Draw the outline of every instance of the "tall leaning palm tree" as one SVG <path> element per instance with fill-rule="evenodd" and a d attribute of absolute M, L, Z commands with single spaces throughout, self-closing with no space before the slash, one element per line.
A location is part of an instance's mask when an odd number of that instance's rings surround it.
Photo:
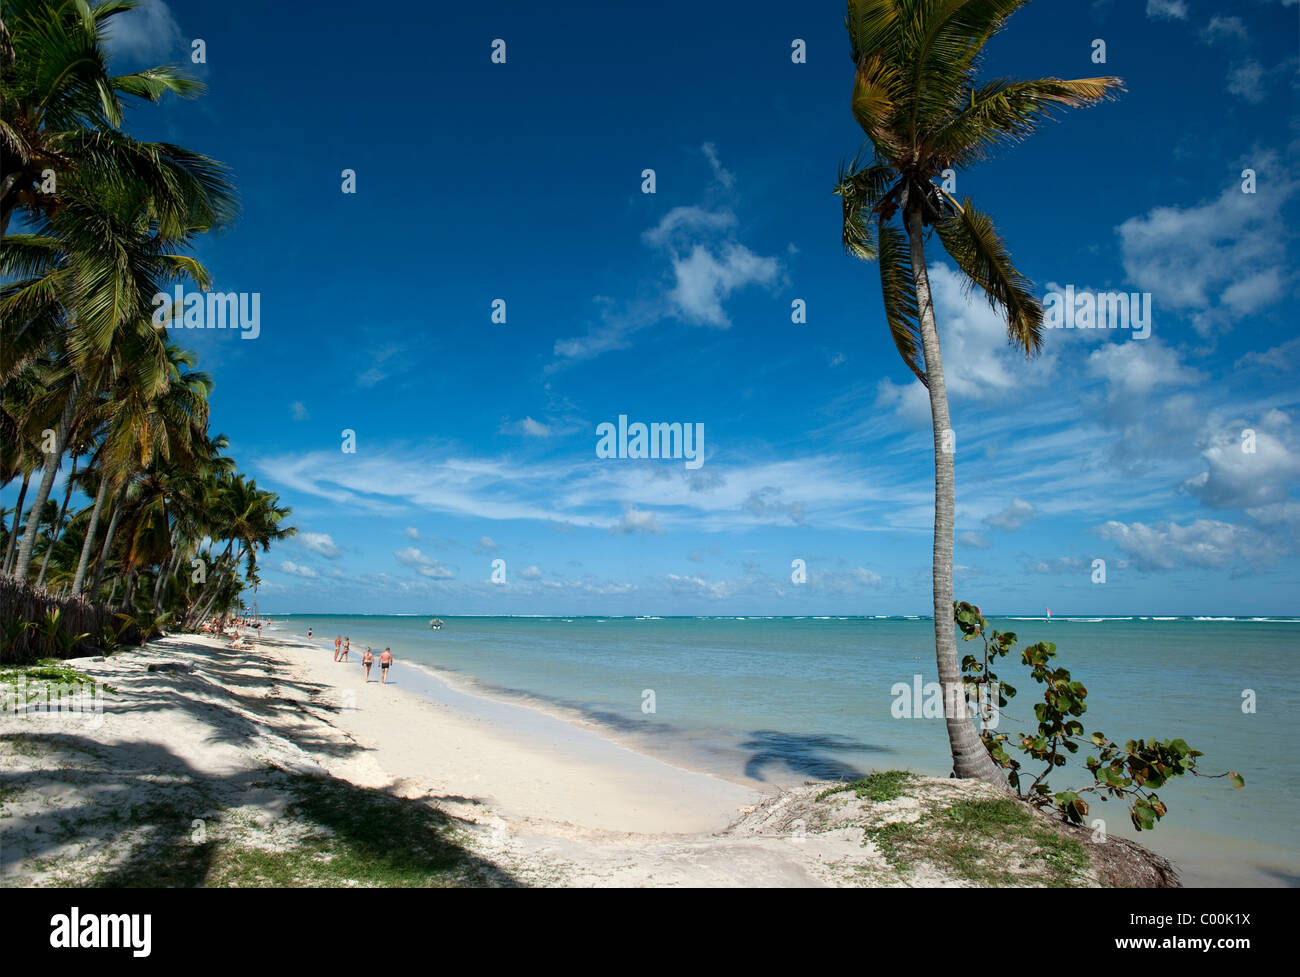
<path fill-rule="evenodd" d="M 960 202 L 941 187 L 945 170 L 957 171 L 982 160 L 1001 147 L 1025 138 L 1058 108 L 1090 106 L 1123 90 L 1115 77 L 977 81 L 982 48 L 1028 0 L 849 0 L 846 23 L 855 70 L 851 109 L 868 138 L 870 153 L 841 168 L 835 192 L 843 199 L 842 245 L 850 255 L 879 263 L 886 320 L 899 354 L 929 393 L 935 460 L 935 505 L 933 547 L 933 617 L 938 674 L 947 702 L 964 701 L 954 630 L 953 604 L 954 458 L 940 344 L 926 267 L 927 229 L 932 229 L 971 287 L 979 289 L 1005 318 L 1010 343 L 1030 357 L 1041 348 L 1042 309 L 1027 280 L 1016 268 L 991 219 L 966 198 Z M 964 710 L 947 709 L 947 728 L 956 775 L 1006 784 Z"/>

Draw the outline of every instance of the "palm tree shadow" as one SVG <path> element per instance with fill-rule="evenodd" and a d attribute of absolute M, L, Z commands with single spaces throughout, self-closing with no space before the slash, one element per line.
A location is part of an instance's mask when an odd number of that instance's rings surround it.
<path fill-rule="evenodd" d="M 744 767 L 746 777 L 765 782 L 768 773 L 786 769 L 803 777 L 818 780 L 861 779 L 866 774 L 847 759 L 837 754 L 870 752 L 888 753 L 890 748 L 864 743 L 838 734 L 807 734 L 770 730 L 756 730 L 749 733 L 739 748 L 750 752 Z"/>
<path fill-rule="evenodd" d="M 29 790 L 48 791 L 55 803 L 6 825 L 10 838 L 0 849 L 6 855 L 0 876 L 12 876 L 18 865 L 65 859 L 68 851 L 77 851 L 87 870 L 71 884 L 89 887 L 199 887 L 215 884 L 253 885 L 339 885 L 337 875 L 320 869 L 332 858 L 341 858 L 358 884 L 379 886 L 522 885 L 507 871 L 467 849 L 456 837 L 460 822 L 421 799 L 404 798 L 382 788 L 364 788 L 330 776 L 294 775 L 272 767 L 220 776 L 198 771 L 160 743 L 133 741 L 111 746 L 71 733 L 29 734 L 0 733 L 0 747 L 20 749 L 36 740 L 52 763 L 37 756 L 31 770 L 0 773 L 0 797 L 17 797 Z M 254 834 L 226 834 L 250 809 L 267 811 L 282 824 Z M 280 827 L 294 840 L 287 847 L 277 844 Z M 249 843 L 266 844 L 269 838 L 277 846 L 253 849 Z M 102 859 L 109 866 L 96 871 L 95 861 Z"/>

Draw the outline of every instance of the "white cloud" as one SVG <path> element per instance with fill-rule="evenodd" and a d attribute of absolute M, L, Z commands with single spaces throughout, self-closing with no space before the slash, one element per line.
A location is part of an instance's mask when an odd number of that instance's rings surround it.
<path fill-rule="evenodd" d="M 1250 57 L 1232 68 L 1228 74 L 1227 90 L 1253 104 L 1257 104 L 1263 101 L 1265 96 L 1265 71 L 1261 63 Z"/>
<path fill-rule="evenodd" d="M 329 534 L 309 532 L 301 532 L 295 537 L 297 541 L 310 550 L 321 555 L 332 559 L 338 556 L 339 551 Z"/>
<path fill-rule="evenodd" d="M 1233 38 L 1239 40 L 1245 40 L 1248 35 L 1243 21 L 1235 16 L 1228 16 L 1214 15 L 1202 32 L 1203 39 L 1209 44 L 1221 40 Z"/>
<path fill-rule="evenodd" d="M 1090 569 L 1090 564 L 1078 557 L 1060 557 L 1052 559 L 1036 561 L 1028 565 L 1029 572 L 1050 575 L 1081 573 Z"/>
<path fill-rule="evenodd" d="M 703 597 L 713 600 L 725 599 L 735 594 L 736 586 L 730 581 L 711 582 L 697 576 L 686 576 L 670 573 L 665 578 L 671 592 Z"/>
<path fill-rule="evenodd" d="M 392 371 L 388 362 L 403 351 L 399 345 L 389 343 L 376 349 L 370 366 L 356 377 L 356 385 L 363 389 L 370 389 L 389 377 Z"/>
<path fill-rule="evenodd" d="M 404 531 L 407 537 L 413 540 L 418 540 L 420 535 L 419 531 L 414 527 L 406 527 Z"/>
<path fill-rule="evenodd" d="M 1256 427 L 1241 421 L 1220 432 L 1203 452 L 1208 468 L 1185 483 L 1185 488 L 1199 497 L 1204 504 L 1215 509 L 1261 509 L 1288 501 L 1291 486 L 1300 480 L 1300 454 L 1294 446 L 1289 417 L 1281 411 L 1273 410 Z M 1247 429 L 1254 432 L 1253 445 L 1243 434 Z M 1253 446 L 1253 451 L 1242 450 Z"/>
<path fill-rule="evenodd" d="M 734 184 L 734 175 L 723 167 L 714 144 L 710 142 L 705 142 L 702 147 L 702 151 L 708 160 L 713 171 L 715 180 L 725 189 L 730 189 Z"/>
<path fill-rule="evenodd" d="M 969 531 L 958 534 L 957 541 L 959 544 L 982 550 L 990 548 L 991 544 L 987 538 L 978 533 Z"/>
<path fill-rule="evenodd" d="M 285 573 L 308 579 L 317 579 L 318 575 L 314 570 L 309 567 L 297 564 L 291 561 L 286 560 L 281 562 L 280 566 L 280 570 Z"/>
<path fill-rule="evenodd" d="M 798 454 L 727 465 L 709 462 L 706 479 L 677 465 L 612 463 L 581 455 L 546 463 L 525 463 L 511 457 L 464 457 L 450 444 L 372 444 L 363 455 L 346 455 L 328 450 L 253 459 L 255 472 L 278 489 L 327 499 L 352 512 L 367 512 L 411 522 L 413 509 L 499 521 L 532 520 L 559 526 L 624 531 L 637 527 L 623 516 L 653 500 L 655 523 L 663 531 L 675 524 L 691 524 L 703 531 L 752 528 L 769 522 L 772 515 L 756 512 L 750 500 L 782 506 L 787 514 L 801 515 L 805 524 L 822 528 L 878 528 L 882 520 L 892 526 L 911 525 L 910 507 L 929 498 L 927 486 L 915 484 L 904 460 L 885 466 L 860 455 Z"/>
<path fill-rule="evenodd" d="M 1085 364 L 1088 372 L 1109 382 L 1116 394 L 1142 395 L 1157 387 L 1184 385 L 1197 382 L 1202 376 L 1199 372 L 1181 364 L 1175 351 L 1153 339 L 1118 342 L 1092 350 Z"/>
<path fill-rule="evenodd" d="M 677 315 L 686 322 L 727 328 L 732 324 L 721 303 L 734 292 L 751 284 L 770 285 L 776 280 L 780 267 L 776 259 L 758 256 L 743 245 L 728 242 L 717 253 L 697 243 L 686 257 L 675 256 L 672 261 L 676 284 L 668 296 Z"/>
<path fill-rule="evenodd" d="M 1189 568 L 1222 569 L 1240 562 L 1256 562 L 1271 557 L 1272 547 L 1267 538 L 1250 528 L 1216 520 L 1198 519 L 1186 525 L 1169 522 L 1148 525 L 1140 522 L 1127 523 L 1111 520 L 1095 528 L 1095 532 L 1132 558 L 1136 568 L 1143 570 L 1167 570 Z"/>
<path fill-rule="evenodd" d="M 765 486 L 751 492 L 743 504 L 743 508 L 764 520 L 789 521 L 799 525 L 804 522 L 806 514 L 803 503 L 782 501 L 783 489 L 772 486 Z"/>
<path fill-rule="evenodd" d="M 649 534 L 662 535 L 663 531 L 658 522 L 655 513 L 630 506 L 623 514 L 620 520 L 611 529 L 612 533 L 618 535 L 627 535 L 639 532 L 643 532 Z"/>
<path fill-rule="evenodd" d="M 1160 331 L 1164 314 L 1169 310 L 1194 314 L 1196 326 L 1204 335 L 1216 324 L 1231 325 L 1233 320 L 1257 311 L 1277 301 L 1288 277 L 1284 242 L 1289 234 L 1280 216 L 1283 204 L 1297 188 L 1272 152 L 1241 164 L 1257 171 L 1260 190 L 1254 194 L 1242 193 L 1239 182 L 1233 180 L 1216 199 L 1188 207 L 1162 206 L 1126 221 L 1118 227 L 1124 271 L 1131 282 L 1153 295 L 1154 317 L 1153 330 Z"/>
<path fill-rule="evenodd" d="M 484 535 L 479 538 L 477 548 L 479 551 L 487 553 L 495 553 L 500 549 L 499 545 L 491 537 Z"/>
<path fill-rule="evenodd" d="M 163 63 L 177 60 L 180 49 L 186 46 L 181 30 L 170 9 L 162 0 L 148 0 L 137 8 L 114 16 L 109 19 L 107 47 L 111 57 L 123 57 L 142 62 Z"/>
<path fill-rule="evenodd" d="M 679 206 L 669 211 L 655 227 L 644 232 L 643 239 L 650 246 L 670 253 L 675 284 L 667 296 L 669 311 L 686 322 L 726 328 L 731 325 L 722 304 L 731 294 L 750 285 L 771 285 L 777 280 L 781 265 L 776 259 L 757 255 L 735 239 L 734 232 L 738 220 L 730 211 L 708 211 L 696 206 Z"/>
<path fill-rule="evenodd" d="M 532 581 L 541 579 L 542 574 L 539 568 L 535 565 L 531 565 L 522 570 L 520 575 L 523 580 Z"/>
<path fill-rule="evenodd" d="M 875 406 L 883 410 L 891 410 L 910 427 L 929 427 L 931 423 L 931 410 L 928 389 L 915 379 L 899 385 L 886 377 L 877 383 Z"/>
<path fill-rule="evenodd" d="M 1010 506 L 1003 510 L 985 518 L 986 524 L 998 529 L 1008 532 L 1014 531 L 1026 522 L 1035 517 L 1035 509 L 1033 505 L 1019 498 L 1015 498 Z"/>
<path fill-rule="evenodd" d="M 869 586 L 879 586 L 883 581 L 881 575 L 871 570 L 859 566 L 854 568 L 851 572 L 854 578 L 860 583 Z"/>
<path fill-rule="evenodd" d="M 1234 364 L 1237 369 L 1259 367 L 1269 371 L 1284 373 L 1293 371 L 1300 367 L 1300 337 L 1295 337 L 1263 352 L 1247 352 Z"/>
<path fill-rule="evenodd" d="M 534 419 L 530 416 L 526 416 L 520 420 L 511 422 L 507 421 L 500 426 L 499 431 L 505 434 L 518 434 L 526 437 L 541 438 L 548 438 L 555 432 L 552 426 Z"/>
<path fill-rule="evenodd" d="M 435 559 L 422 553 L 418 548 L 411 547 L 393 552 L 399 563 L 415 570 L 420 575 L 435 579 L 445 579 L 453 577 L 453 573 L 445 568 Z"/>
<path fill-rule="evenodd" d="M 296 401 L 291 406 L 292 417 L 294 421 L 301 421 L 308 420 L 310 416 L 306 407 L 301 401 Z"/>
<path fill-rule="evenodd" d="M 1146 10 L 1147 16 L 1154 19 L 1185 20 L 1188 14 L 1186 0 L 1147 0 Z"/>
<path fill-rule="evenodd" d="M 673 207 L 661 220 L 658 225 L 644 232 L 642 236 L 645 243 L 657 248 L 663 248 L 681 244 L 684 240 L 703 234 L 732 230 L 738 222 L 734 214 L 728 211 L 711 212 L 694 205 Z"/>

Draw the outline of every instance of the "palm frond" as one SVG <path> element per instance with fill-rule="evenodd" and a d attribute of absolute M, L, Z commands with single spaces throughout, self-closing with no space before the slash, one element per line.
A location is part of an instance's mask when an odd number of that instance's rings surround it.
<path fill-rule="evenodd" d="M 1115 97 L 1124 88 L 1121 79 L 1108 76 L 1068 80 L 1049 78 L 1028 80 L 998 79 L 971 90 L 965 106 L 930 138 L 929 147 L 934 156 L 949 165 L 963 166 L 987 158 L 1002 144 L 1023 140 L 1058 109 L 1087 107 Z"/>
<path fill-rule="evenodd" d="M 890 164 L 876 160 L 864 166 L 857 157 L 850 165 L 841 164 L 836 185 L 832 192 L 842 197 L 843 224 L 842 241 L 846 254 L 865 260 L 872 260 L 877 256 L 873 237 L 872 210 L 890 191 L 899 176 Z"/>
<path fill-rule="evenodd" d="M 1000 307 L 1006 319 L 1009 341 L 1029 356 L 1041 350 L 1043 312 L 1040 301 L 1030 292 L 1032 283 L 1014 267 L 1008 250 L 988 216 L 976 210 L 968 197 L 952 217 L 935 223 L 935 228 L 946 250 L 972 285 L 980 287 L 994 308 Z"/>
<path fill-rule="evenodd" d="M 888 327 L 900 355 L 909 368 L 924 385 L 929 385 L 923 366 L 915 282 L 911 261 L 911 251 L 906 234 L 882 218 L 878 223 L 877 233 L 882 293 Z"/>

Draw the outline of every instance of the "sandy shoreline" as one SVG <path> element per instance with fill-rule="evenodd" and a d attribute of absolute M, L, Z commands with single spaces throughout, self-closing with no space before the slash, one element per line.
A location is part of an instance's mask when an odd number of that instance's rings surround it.
<path fill-rule="evenodd" d="M 103 660 L 79 659 L 68 663 L 116 691 L 105 698 L 102 716 L 0 715 L 0 737 L 13 749 L 0 751 L 0 773 L 6 817 L 0 823 L 0 881 L 7 885 L 68 881 L 60 870 L 70 860 L 117 858 L 110 838 L 79 837 L 57 842 L 57 821 L 105 807 L 107 797 L 147 807 L 167 783 L 194 781 L 216 797 L 191 813 L 200 820 L 212 803 L 231 813 L 228 822 L 268 828 L 284 817 L 286 802 L 281 792 L 256 785 L 267 767 L 295 774 L 324 775 L 358 786 L 428 801 L 466 827 L 473 847 L 526 883 L 585 885 L 817 885 L 824 881 L 805 867 L 807 849 L 779 837 L 727 842 L 728 857 L 717 857 L 715 835 L 763 799 L 753 790 L 636 753 L 593 732 L 525 707 L 474 696 L 429 679 L 420 693 L 401 687 L 417 673 L 396 663 L 390 686 L 364 682 L 359 661 L 336 665 L 330 651 L 270 632 L 251 650 L 230 649 L 226 640 L 194 635 L 172 636 Z"/>
<path fill-rule="evenodd" d="M 758 792 L 704 773 L 688 770 L 637 752 L 596 732 L 544 711 L 455 688 L 425 668 L 395 662 L 388 685 L 380 685 L 377 664 L 367 685 L 357 651 L 347 663 L 333 663 L 331 649 L 268 635 L 267 648 L 286 657 L 297 677 L 330 688 L 341 708 L 337 724 L 375 754 L 389 777 L 422 785 L 442 796 L 469 796 L 510 821 L 540 820 L 611 833 L 693 834 L 724 829 L 743 808 L 762 800 Z"/>
<path fill-rule="evenodd" d="M 357 652 L 348 664 L 332 662 L 332 651 L 270 630 L 252 649 L 230 648 L 228 640 L 192 635 L 171 636 L 102 660 L 80 659 L 68 663 L 110 689 L 100 713 L 0 715 L 0 885 L 246 884 L 354 884 L 316 871 L 337 857 L 342 865 L 360 845 L 372 859 L 401 861 L 407 838 L 392 825 L 414 819 L 416 833 L 436 819 L 438 863 L 453 862 L 455 871 L 355 884 L 454 884 L 610 886 L 679 886 L 968 885 L 970 881 L 923 863 L 901 874 L 863 833 L 863 817 L 919 823 L 952 803 L 986 800 L 986 786 L 920 777 L 906 795 L 880 804 L 848 794 L 822 801 L 823 784 L 766 792 L 639 753 L 591 728 L 535 708 L 462 690 L 425 670 L 395 663 L 389 685 L 365 681 Z M 1032 845 L 1010 855 L 1031 885 L 1045 863 Z M 257 869 L 267 852 L 292 853 L 293 869 Z M 311 797 L 326 789 L 346 796 L 332 806 Z M 1099 884 L 1095 872 L 1085 867 L 1071 884 Z M 360 824 L 342 814 L 379 804 Z M 160 864 L 183 868 L 153 883 Z"/>

